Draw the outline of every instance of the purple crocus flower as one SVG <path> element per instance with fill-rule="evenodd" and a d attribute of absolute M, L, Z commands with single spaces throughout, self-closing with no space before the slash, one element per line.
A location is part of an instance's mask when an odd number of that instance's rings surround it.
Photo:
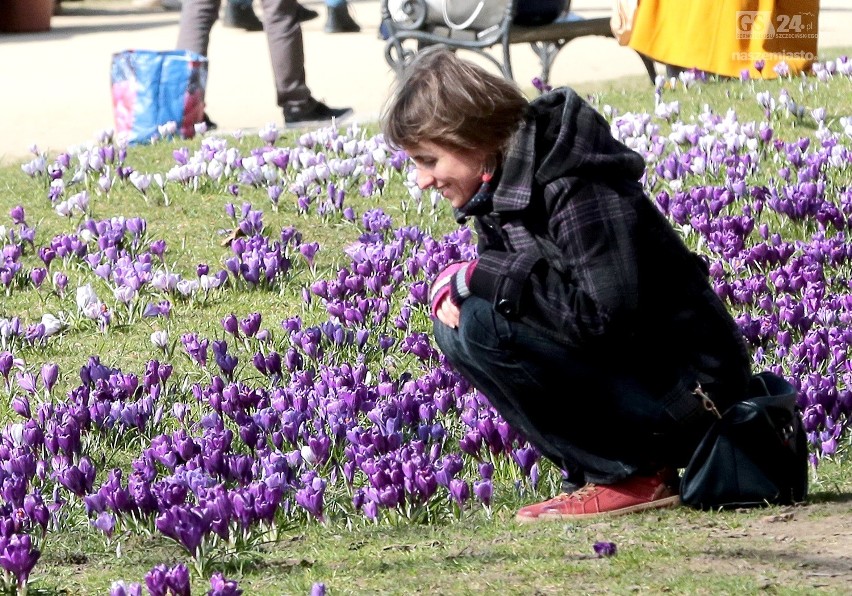
<path fill-rule="evenodd" d="M 319 242 L 313 242 L 311 243 L 304 243 L 299 246 L 299 250 L 302 255 L 308 263 L 309 267 L 313 268 L 314 264 L 314 259 L 316 254 L 319 249 Z"/>
<path fill-rule="evenodd" d="M 45 531 L 50 520 L 50 511 L 43 501 L 41 494 L 37 490 L 25 496 L 23 502 L 24 511 L 32 522 L 41 526 Z"/>
<path fill-rule="evenodd" d="M 371 520 L 376 520 L 378 516 L 378 504 L 374 501 L 369 501 L 365 503 L 362 510 L 365 516 L 366 517 Z"/>
<path fill-rule="evenodd" d="M 57 381 L 59 369 L 58 365 L 54 363 L 45 363 L 41 369 L 41 376 L 44 387 L 50 393 Z"/>
<path fill-rule="evenodd" d="M 142 596 L 142 589 L 141 584 L 134 582 L 128 584 L 123 581 L 114 581 L 110 587 L 109 596 Z"/>
<path fill-rule="evenodd" d="M 257 313 L 252 313 L 240 321 L 239 326 L 245 336 L 249 337 L 254 337 L 257 333 L 261 324 L 261 314 L 256 312 Z"/>
<path fill-rule="evenodd" d="M 217 365 L 219 366 L 225 376 L 229 379 L 233 379 L 233 373 L 238 363 L 238 358 L 227 353 L 227 343 L 223 340 L 214 340 L 212 344 L 212 348 Z"/>
<path fill-rule="evenodd" d="M 26 395 L 15 395 L 11 401 L 11 406 L 14 411 L 24 418 L 28 419 L 31 418 L 30 402 Z"/>
<path fill-rule="evenodd" d="M 67 276 L 61 272 L 55 272 L 53 276 L 53 285 L 56 289 L 61 296 L 67 286 L 68 280 Z"/>
<path fill-rule="evenodd" d="M 598 557 L 609 557 L 613 556 L 617 553 L 617 549 L 616 544 L 612 542 L 603 541 L 599 541 L 594 543 L 593 547 L 594 551 Z"/>
<path fill-rule="evenodd" d="M 189 571 L 184 564 L 178 564 L 167 571 L 165 581 L 173 596 L 190 596 L 191 594 Z"/>
<path fill-rule="evenodd" d="M 0 375 L 2 375 L 8 384 L 11 371 L 12 367 L 14 363 L 14 358 L 11 352 L 5 351 L 0 354 Z"/>
<path fill-rule="evenodd" d="M 280 197 L 283 191 L 282 187 L 277 185 L 273 185 L 267 188 L 267 193 L 273 205 L 277 206 Z"/>
<path fill-rule="evenodd" d="M 265 367 L 269 374 L 278 375 L 282 375 L 282 363 L 281 358 L 279 353 L 272 351 L 265 359 Z"/>
<path fill-rule="evenodd" d="M 467 482 L 461 479 L 453 478 L 449 483 L 450 494 L 454 501 L 460 506 L 461 506 L 467 501 L 470 496 L 470 488 Z"/>
<path fill-rule="evenodd" d="M 490 479 L 474 482 L 474 493 L 477 499 L 483 503 L 486 507 L 490 505 L 493 492 L 493 485 Z"/>
<path fill-rule="evenodd" d="M 22 390 L 30 394 L 35 394 L 37 391 L 37 381 L 34 374 L 27 372 L 17 372 L 15 378 L 16 382 Z"/>
<path fill-rule="evenodd" d="M 25 214 L 23 206 L 17 205 L 11 209 L 9 214 L 11 218 L 15 224 L 25 224 Z"/>
<path fill-rule="evenodd" d="M 65 465 L 59 468 L 55 474 L 57 481 L 62 485 L 81 498 L 91 491 L 94 480 L 96 474 L 96 470 L 88 457 L 83 457 L 77 465 Z M 59 440 L 59 444 L 66 453 L 76 453 L 79 449 L 79 429 L 72 445 L 70 440 L 67 448 L 63 447 L 65 437 L 60 435 Z"/>
<path fill-rule="evenodd" d="M 206 339 L 200 340 L 196 334 L 192 333 L 186 333 L 181 336 L 182 343 L 191 359 L 202 367 L 206 366 L 207 360 L 209 340 Z"/>
<path fill-rule="evenodd" d="M 40 557 L 40 551 L 33 548 L 32 540 L 30 536 L 26 534 L 13 534 L 10 538 L 0 554 L 0 566 L 7 571 L 15 575 L 17 579 L 18 586 L 22 588 L 27 584 L 29 576 L 32 570 Z"/>
<path fill-rule="evenodd" d="M 305 486 L 297 491 L 295 497 L 297 503 L 305 509 L 312 515 L 322 521 L 323 517 L 324 494 L 326 486 L 326 482 L 313 472 L 308 472 L 303 478 Z"/>
<path fill-rule="evenodd" d="M 207 596 L 239 596 L 243 593 L 238 587 L 237 581 L 227 580 L 221 572 L 216 572 L 211 576 L 210 581 L 211 589 L 207 592 Z"/>
<path fill-rule="evenodd" d="M 34 286 L 39 289 L 47 275 L 47 269 L 41 267 L 37 267 L 32 269 L 30 273 L 30 278 Z"/>
<path fill-rule="evenodd" d="M 239 323 L 237 317 L 232 313 L 224 317 L 221 321 L 224 330 L 229 334 L 235 337 L 239 337 Z"/>
<path fill-rule="evenodd" d="M 46 268 L 49 268 L 51 263 L 56 256 L 56 253 L 51 247 L 48 246 L 44 247 L 40 247 L 38 250 L 39 259 L 40 258 L 44 264 Z"/>
<path fill-rule="evenodd" d="M 209 523 L 199 512 L 176 505 L 161 513 L 156 519 L 155 524 L 158 530 L 165 535 L 170 537 L 186 548 L 191 555 L 195 556 L 204 536 L 209 528 Z"/>
<path fill-rule="evenodd" d="M 518 448 L 512 454 L 512 456 L 523 472 L 525 476 L 529 476 L 533 465 L 538 460 L 538 454 L 534 447 Z"/>
<path fill-rule="evenodd" d="M 160 239 L 152 242 L 149 248 L 150 252 L 162 260 L 167 247 L 167 244 L 165 240 Z"/>
<path fill-rule="evenodd" d="M 543 94 L 552 90 L 552 86 L 542 80 L 538 77 L 534 77 L 531 82 L 535 89 L 541 94 Z"/>
<path fill-rule="evenodd" d="M 104 511 L 99 514 L 97 518 L 91 522 L 94 527 L 102 531 L 108 537 L 112 536 L 115 526 L 115 520 L 113 516 L 107 512 Z"/>
<path fill-rule="evenodd" d="M 168 586 L 166 582 L 166 579 L 169 568 L 163 563 L 152 568 L 145 576 L 145 583 L 148 588 L 150 596 L 167 596 Z"/>
<path fill-rule="evenodd" d="M 312 586 L 310 596 L 325 596 L 326 592 L 326 587 L 324 583 L 320 582 L 315 582 Z"/>

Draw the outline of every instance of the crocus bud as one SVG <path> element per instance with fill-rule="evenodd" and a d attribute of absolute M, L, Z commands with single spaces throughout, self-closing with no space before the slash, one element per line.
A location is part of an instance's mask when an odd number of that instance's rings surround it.
<path fill-rule="evenodd" d="M 41 377 L 45 388 L 50 394 L 58 378 L 59 366 L 54 363 L 45 363 L 41 369 Z"/>

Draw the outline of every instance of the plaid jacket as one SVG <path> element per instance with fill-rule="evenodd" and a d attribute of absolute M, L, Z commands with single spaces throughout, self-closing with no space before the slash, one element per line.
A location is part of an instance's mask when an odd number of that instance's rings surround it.
<path fill-rule="evenodd" d="M 650 382 L 666 392 L 676 382 L 722 383 L 737 392 L 745 387 L 750 361 L 739 329 L 708 283 L 706 265 L 682 243 L 676 232 L 644 194 L 639 180 L 644 170 L 644 159 L 613 138 L 606 120 L 568 88 L 551 91 L 531 103 L 526 119 L 503 160 L 502 173 L 493 194 L 492 212 L 475 218 L 479 241 L 479 261 L 470 280 L 470 292 L 490 300 L 498 312 L 538 328 L 552 339 L 585 352 L 598 351 L 618 367 L 624 367 L 652 377 Z"/>

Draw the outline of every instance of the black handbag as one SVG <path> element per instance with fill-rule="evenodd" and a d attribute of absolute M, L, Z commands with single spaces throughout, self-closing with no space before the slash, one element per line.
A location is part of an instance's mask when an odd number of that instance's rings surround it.
<path fill-rule="evenodd" d="M 699 509 L 759 506 L 769 504 L 788 504 L 804 501 L 807 495 L 808 473 L 807 442 L 796 400 L 796 392 L 793 386 L 782 378 L 767 371 L 751 377 L 748 398 L 729 407 L 711 427 L 698 446 L 682 476 L 681 485 L 681 502 Z"/>

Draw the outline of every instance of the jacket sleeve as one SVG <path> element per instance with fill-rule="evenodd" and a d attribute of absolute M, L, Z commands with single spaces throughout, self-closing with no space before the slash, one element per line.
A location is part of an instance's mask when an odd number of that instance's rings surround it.
<path fill-rule="evenodd" d="M 517 253 L 485 251 L 480 255 L 480 262 L 471 280 L 471 292 L 492 299 L 498 312 L 510 317 L 514 316 L 552 331 L 566 343 L 579 348 L 599 344 L 625 331 L 631 314 L 638 306 L 638 271 L 636 237 L 636 217 L 629 201 L 608 186 L 576 180 L 555 182 L 546 189 L 548 237 Z"/>

